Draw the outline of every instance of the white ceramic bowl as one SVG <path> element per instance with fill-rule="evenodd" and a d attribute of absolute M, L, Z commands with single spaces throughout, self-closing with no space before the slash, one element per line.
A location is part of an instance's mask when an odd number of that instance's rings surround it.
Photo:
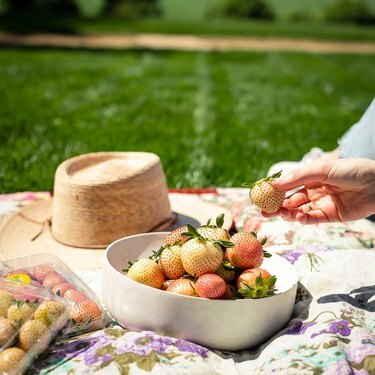
<path fill-rule="evenodd" d="M 150 330 L 163 334 L 192 341 L 201 345 L 222 350 L 239 350 L 249 348 L 262 343 L 278 331 L 283 328 L 290 318 L 294 304 L 297 286 L 297 274 L 293 267 L 281 257 L 275 254 L 270 258 L 266 258 L 261 267 L 266 269 L 272 274 L 277 276 L 276 288 L 277 294 L 263 299 L 211 300 L 203 298 L 183 296 L 162 291 L 136 282 L 127 277 L 122 271 L 127 265 L 128 260 L 134 260 L 147 257 L 152 254 L 152 250 L 158 250 L 167 232 L 158 232 L 131 236 L 120 239 L 109 245 L 106 251 L 103 272 L 103 300 L 109 312 L 118 323 L 127 329 L 144 330 Z"/>

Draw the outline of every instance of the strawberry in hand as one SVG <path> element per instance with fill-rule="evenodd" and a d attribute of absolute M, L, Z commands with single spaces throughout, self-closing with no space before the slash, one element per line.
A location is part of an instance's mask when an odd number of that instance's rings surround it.
<path fill-rule="evenodd" d="M 253 204 L 260 208 L 263 212 L 268 213 L 274 213 L 278 211 L 282 206 L 285 199 L 285 191 L 278 189 L 273 186 L 271 182 L 275 179 L 281 177 L 281 171 L 280 171 L 270 176 L 260 180 L 250 185 L 250 191 L 249 196 Z M 249 186 L 249 185 L 242 185 L 245 186 Z"/>

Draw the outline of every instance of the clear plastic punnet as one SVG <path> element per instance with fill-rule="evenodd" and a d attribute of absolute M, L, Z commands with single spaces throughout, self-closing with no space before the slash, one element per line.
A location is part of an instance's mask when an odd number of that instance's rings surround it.
<path fill-rule="evenodd" d="M 4 278 L 19 281 L 31 285 L 42 287 L 46 289 L 55 296 L 62 298 L 70 305 L 69 318 L 65 325 L 59 338 L 65 338 L 103 328 L 110 320 L 109 316 L 96 294 L 62 261 L 57 257 L 50 254 L 41 253 L 2 262 L 0 270 L 0 275 Z"/>
<path fill-rule="evenodd" d="M 23 374 L 37 356 L 45 350 L 53 339 L 68 322 L 71 308 L 71 304 L 64 299 L 51 293 L 44 287 L 24 282 L 15 281 L 5 278 L 0 278 L 0 374 Z"/>

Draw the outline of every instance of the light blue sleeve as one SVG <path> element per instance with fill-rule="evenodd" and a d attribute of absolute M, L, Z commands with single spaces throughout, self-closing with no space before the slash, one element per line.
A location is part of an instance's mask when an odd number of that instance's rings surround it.
<path fill-rule="evenodd" d="M 344 135 L 339 142 L 339 154 L 340 158 L 361 157 L 375 160 L 375 97 L 359 121 L 350 128 Z"/>

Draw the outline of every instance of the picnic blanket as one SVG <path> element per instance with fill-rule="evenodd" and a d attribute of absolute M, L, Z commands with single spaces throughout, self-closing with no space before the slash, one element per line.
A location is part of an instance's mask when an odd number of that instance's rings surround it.
<path fill-rule="evenodd" d="M 210 374 L 375 374 L 375 223 L 367 219 L 346 223 L 333 223 L 305 226 L 295 223 L 287 223 L 278 218 L 264 219 L 257 208 L 249 204 L 247 189 L 221 189 L 195 194 L 202 201 L 215 203 L 231 210 L 236 230 L 256 231 L 262 236 L 268 236 L 268 248 L 286 258 L 296 269 L 299 275 L 299 283 L 295 305 L 291 319 L 284 328 L 261 346 L 238 352 L 229 352 L 214 350 L 180 339 L 159 335 L 150 331 L 129 331 L 122 328 L 113 321 L 109 327 L 53 345 L 35 362 L 28 374 Z M 0 196 L 0 222 L 13 212 L 37 200 L 49 197 L 49 193 L 19 193 Z M 101 273 L 88 270 L 78 274 L 100 297 L 101 291 Z M 229 329 L 231 322 L 223 322 Z"/>

